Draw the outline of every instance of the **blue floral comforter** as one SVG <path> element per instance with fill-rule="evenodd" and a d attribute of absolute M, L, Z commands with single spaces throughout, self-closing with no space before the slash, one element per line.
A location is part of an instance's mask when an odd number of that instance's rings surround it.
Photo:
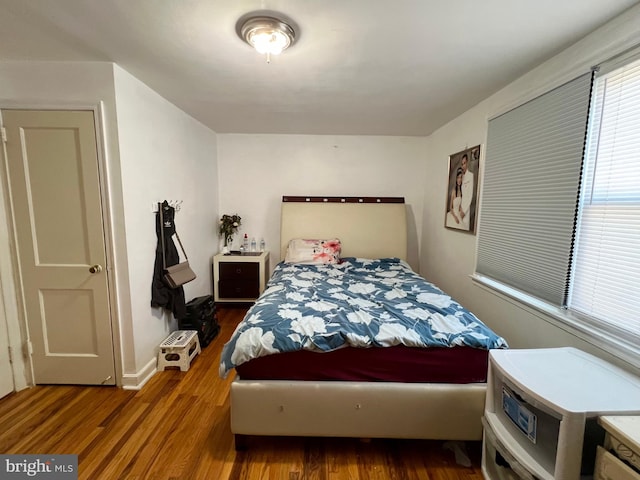
<path fill-rule="evenodd" d="M 436 347 L 467 346 L 484 349 L 507 348 L 507 343 L 481 322 L 478 318 L 436 287 L 415 273 L 406 262 L 395 258 L 373 260 L 357 258 L 346 258 L 338 265 L 306 265 L 279 263 L 261 296 L 251 308 L 223 348 L 219 372 L 224 379 L 232 368 L 254 358 L 282 352 L 301 350 L 329 351 L 345 347 L 386 347 L 400 344 L 411 347 Z"/>

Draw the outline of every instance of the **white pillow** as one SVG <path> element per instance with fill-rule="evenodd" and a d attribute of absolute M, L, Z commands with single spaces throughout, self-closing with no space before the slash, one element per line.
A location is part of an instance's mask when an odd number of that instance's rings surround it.
<path fill-rule="evenodd" d="M 341 250 L 341 243 L 339 239 L 335 238 L 331 239 L 290 239 L 287 249 L 285 260 L 286 263 L 308 264 L 335 264 L 339 263 Z"/>

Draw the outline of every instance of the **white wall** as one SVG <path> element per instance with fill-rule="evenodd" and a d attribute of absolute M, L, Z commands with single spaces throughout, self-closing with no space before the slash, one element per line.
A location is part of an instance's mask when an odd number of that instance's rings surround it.
<path fill-rule="evenodd" d="M 242 218 L 242 225 L 234 241 L 236 246 L 245 232 L 259 240 L 264 236 L 270 255 L 272 268 L 280 260 L 280 208 L 282 195 L 353 196 L 404 196 L 409 210 L 409 263 L 417 270 L 419 266 L 419 234 L 421 230 L 423 197 L 427 172 L 425 162 L 425 138 L 414 137 L 347 136 L 219 134 L 218 141 L 220 187 L 220 213 L 239 214 Z"/>
<path fill-rule="evenodd" d="M 197 278 L 184 286 L 186 300 L 211 293 L 211 256 L 217 243 L 218 185 L 216 154 L 216 133 L 189 116 L 121 68 L 116 65 L 114 71 L 123 201 L 130 290 L 131 317 L 121 319 L 122 328 L 126 333 L 123 338 L 123 360 L 125 377 L 132 375 L 139 376 L 155 367 L 158 344 L 177 326 L 171 314 L 163 309 L 150 307 L 151 287 L 157 241 L 155 230 L 155 215 L 152 210 L 152 204 L 165 200 L 182 201 L 175 217 L 176 227 Z"/>
<path fill-rule="evenodd" d="M 567 81 L 581 73 L 588 71 L 590 67 L 632 46 L 638 39 L 637 33 L 640 29 L 640 6 L 633 8 L 562 53 L 551 59 L 463 114 L 431 135 L 428 140 L 428 167 L 431 175 L 426 178 L 420 263 L 422 273 L 475 313 L 487 324 L 507 339 L 511 347 L 522 348 L 565 346 L 576 346 L 628 368 L 634 368 L 612 354 L 579 338 L 578 333 L 558 324 L 551 319 L 473 284 L 469 276 L 474 272 L 475 262 L 476 236 L 448 230 L 443 227 L 444 207 L 444 190 L 448 177 L 447 163 L 448 155 L 479 143 L 483 145 L 482 162 L 484 157 L 488 119 Z"/>

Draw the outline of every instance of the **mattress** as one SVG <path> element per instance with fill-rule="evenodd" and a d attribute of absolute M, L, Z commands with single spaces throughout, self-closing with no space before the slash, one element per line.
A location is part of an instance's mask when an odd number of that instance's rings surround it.
<path fill-rule="evenodd" d="M 327 352 L 316 352 L 304 350 L 275 354 L 257 358 L 236 367 L 237 375 L 243 380 L 352 381 L 423 383 L 450 383 L 461 384 L 486 382 L 488 362 L 488 350 L 468 347 L 437 348 L 415 348 L 399 345 L 394 347 L 380 348 L 353 348 L 349 347 Z"/>
<path fill-rule="evenodd" d="M 251 308 L 222 349 L 219 374 L 224 378 L 230 370 L 251 362 L 253 373 L 240 368 L 241 378 L 257 377 L 261 365 L 268 365 L 282 376 L 269 378 L 294 379 L 303 374 L 306 379 L 364 379 L 376 381 L 450 382 L 452 375 L 440 376 L 448 362 L 455 366 L 454 356 L 460 355 L 459 376 L 464 379 L 470 374 L 472 379 L 461 381 L 478 382 L 477 375 L 487 369 L 486 352 L 493 348 L 507 348 L 506 342 L 460 304 L 413 271 L 407 263 L 397 258 L 375 259 L 345 258 L 338 264 L 293 264 L 282 262 L 277 265 L 265 291 Z M 311 362 L 326 369 L 331 362 L 335 366 L 329 374 L 318 369 L 310 376 Z M 391 363 L 402 374 L 390 380 Z M 468 374 L 463 371 L 475 365 L 479 370 Z"/>

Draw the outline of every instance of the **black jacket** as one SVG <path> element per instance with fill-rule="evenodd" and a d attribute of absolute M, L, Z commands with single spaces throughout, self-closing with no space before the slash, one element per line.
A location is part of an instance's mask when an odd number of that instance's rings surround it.
<path fill-rule="evenodd" d="M 156 234 L 158 240 L 156 250 L 154 270 L 151 291 L 151 307 L 162 307 L 171 311 L 176 319 L 181 319 L 186 316 L 185 297 L 183 286 L 172 288 L 165 282 L 164 277 L 162 242 L 162 234 L 164 237 L 166 266 L 171 266 L 179 263 L 179 255 L 177 249 L 173 240 L 173 236 L 176 231 L 174 219 L 175 215 L 175 209 L 165 200 L 161 205 L 164 224 L 161 227 L 160 210 L 156 213 Z"/>

